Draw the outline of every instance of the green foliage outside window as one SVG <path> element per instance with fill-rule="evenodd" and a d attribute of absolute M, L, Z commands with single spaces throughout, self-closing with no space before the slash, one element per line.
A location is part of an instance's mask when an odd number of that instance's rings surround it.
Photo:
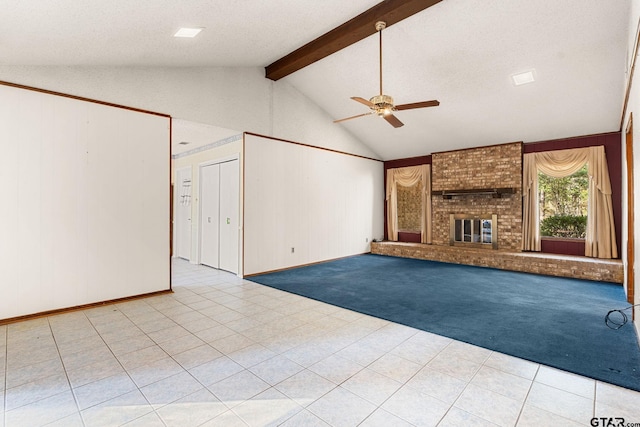
<path fill-rule="evenodd" d="M 586 234 L 587 217 L 585 216 L 561 215 L 544 218 L 540 224 L 540 231 L 542 236 L 547 236 L 571 238 L 585 238 Z"/>
<path fill-rule="evenodd" d="M 540 211 L 540 231 L 542 236 L 573 238 L 584 238 L 586 233 L 587 210 L 588 200 L 588 187 L 589 179 L 586 165 L 572 176 L 561 178 L 554 178 L 541 173 L 538 174 L 538 179 Z"/>

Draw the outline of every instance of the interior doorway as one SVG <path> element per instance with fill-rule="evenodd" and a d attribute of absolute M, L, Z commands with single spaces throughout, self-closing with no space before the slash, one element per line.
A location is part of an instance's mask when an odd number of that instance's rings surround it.
<path fill-rule="evenodd" d="M 228 271 L 237 274 L 239 269 L 239 159 L 235 159 L 216 163 L 200 165 L 200 263 L 211 267 Z"/>

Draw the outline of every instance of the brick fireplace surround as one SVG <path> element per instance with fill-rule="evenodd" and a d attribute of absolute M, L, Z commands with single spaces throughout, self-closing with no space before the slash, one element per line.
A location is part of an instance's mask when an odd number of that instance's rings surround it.
<path fill-rule="evenodd" d="M 522 166 L 523 144 L 519 142 L 463 150 L 435 153 L 431 157 L 417 158 L 416 161 L 430 160 L 432 169 L 432 245 L 406 242 L 372 242 L 371 252 L 375 254 L 415 258 L 558 276 L 619 283 L 623 283 L 623 268 L 621 260 L 604 260 L 575 256 L 559 255 L 544 253 L 525 253 L 520 250 L 522 235 Z M 449 246 L 450 214 L 480 215 L 497 213 L 498 249 L 454 246 Z M 487 194 L 485 190 L 504 189 L 506 194 L 497 195 Z M 399 167 L 390 162 L 389 167 Z"/>

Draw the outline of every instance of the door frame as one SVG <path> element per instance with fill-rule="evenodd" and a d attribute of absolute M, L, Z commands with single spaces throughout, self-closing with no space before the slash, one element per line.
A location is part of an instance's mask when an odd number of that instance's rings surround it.
<path fill-rule="evenodd" d="M 629 119 L 625 133 L 625 146 L 626 158 L 627 180 L 627 249 L 626 253 L 627 257 L 627 299 L 629 303 L 634 304 L 634 290 L 635 286 L 634 263 L 634 236 L 635 232 L 634 225 L 634 175 L 633 152 L 633 113 L 631 113 Z"/>
<path fill-rule="evenodd" d="M 202 169 L 205 167 L 217 164 L 225 163 L 236 160 L 240 161 L 240 154 L 236 153 L 231 155 L 209 160 L 204 162 L 198 163 L 198 227 L 197 240 L 198 238 L 197 247 L 197 263 L 202 264 L 201 260 L 202 232 L 202 210 L 201 206 L 202 194 L 202 187 L 201 183 Z M 240 188 L 242 185 L 241 180 L 240 182 Z M 239 217 L 241 216 L 239 212 Z"/>
<path fill-rule="evenodd" d="M 212 268 L 219 269 L 219 198 L 220 178 L 219 167 L 220 163 L 215 162 L 202 165 L 199 165 L 199 176 L 198 180 L 199 184 L 198 195 L 199 193 L 198 206 L 198 264 L 207 266 Z M 218 188 L 209 189 L 217 192 L 209 206 L 213 204 L 217 211 L 215 214 L 216 218 L 215 223 L 217 235 L 216 250 L 216 258 L 215 262 L 205 263 L 203 259 L 204 233 L 204 224 L 209 222 L 205 221 L 204 204 L 204 193 L 205 181 L 203 178 L 205 170 L 217 166 L 214 171 L 210 172 L 211 176 L 215 176 L 215 181 L 214 185 Z M 213 212 L 207 212 L 207 216 Z"/>
<path fill-rule="evenodd" d="M 219 268 L 237 275 L 240 273 L 240 221 L 241 217 L 240 212 L 241 195 L 240 180 L 241 165 L 239 160 L 232 160 L 232 161 L 221 163 L 219 168 L 220 174 L 220 189 L 219 193 L 220 199 L 220 206 L 219 248 L 225 251 L 219 250 Z M 225 217 L 229 219 L 229 223 L 224 221 Z"/>

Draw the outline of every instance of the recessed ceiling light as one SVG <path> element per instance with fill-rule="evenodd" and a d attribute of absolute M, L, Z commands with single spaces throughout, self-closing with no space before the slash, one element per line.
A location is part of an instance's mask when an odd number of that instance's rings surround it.
<path fill-rule="evenodd" d="M 521 73 L 512 75 L 511 78 L 512 76 L 513 81 L 516 86 L 525 84 L 530 83 L 535 81 L 534 74 L 533 70 L 532 70 Z"/>
<path fill-rule="evenodd" d="M 183 27 L 178 30 L 174 35 L 174 37 L 182 37 L 193 38 L 203 30 L 203 28 L 185 28 Z"/>

